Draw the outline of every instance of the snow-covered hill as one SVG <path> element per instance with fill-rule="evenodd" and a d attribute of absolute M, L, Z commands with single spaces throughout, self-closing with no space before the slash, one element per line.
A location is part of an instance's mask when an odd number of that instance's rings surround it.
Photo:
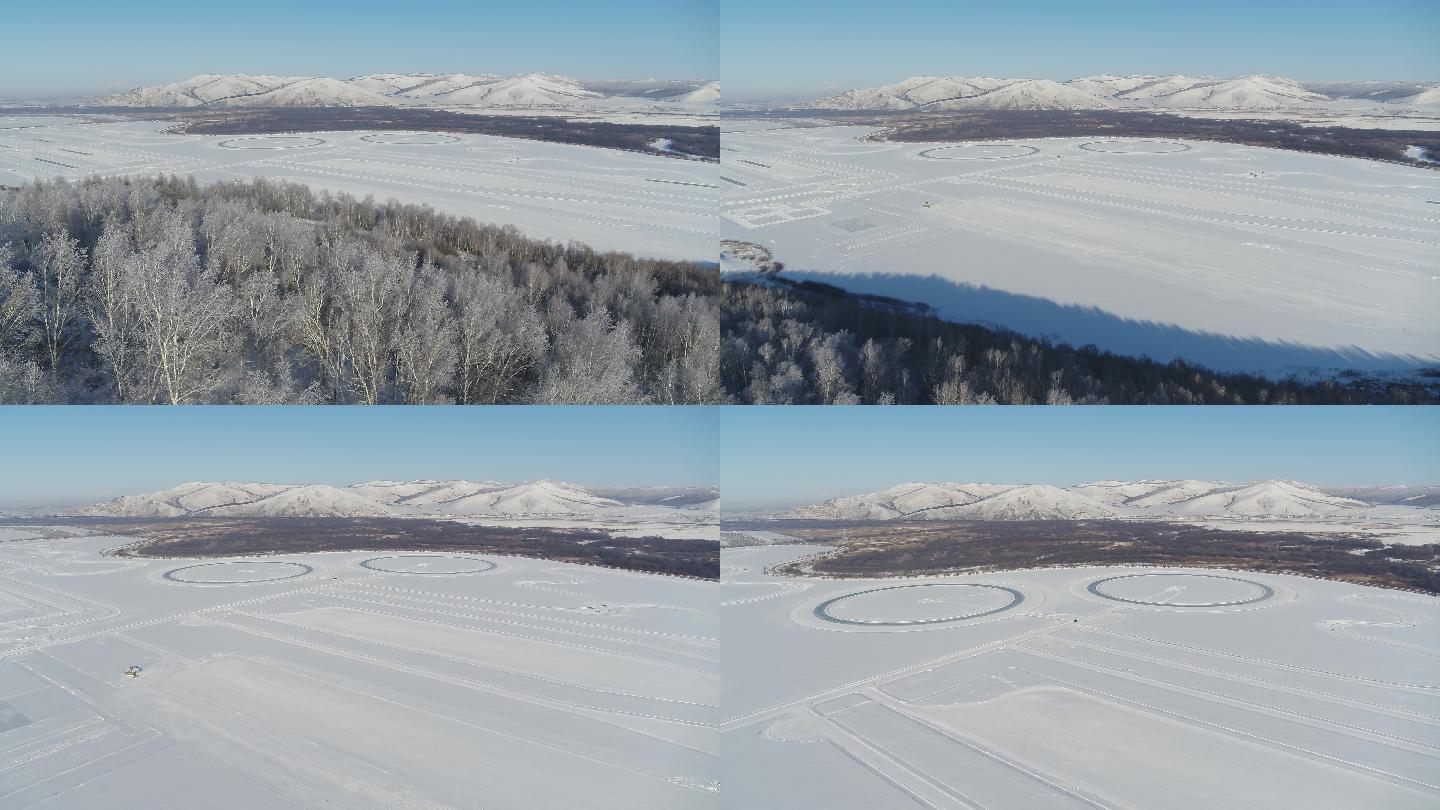
<path fill-rule="evenodd" d="M 1308 86 L 1284 77 L 1256 75 L 1229 78 L 1174 75 L 1099 75 L 1060 82 L 1046 79 L 1006 79 L 983 77 L 914 77 L 898 83 L 874 88 L 851 90 L 801 105 L 819 109 L 874 110 L 1040 110 L 1151 109 L 1255 111 L 1318 108 L 1338 100 L 1363 100 L 1395 106 L 1422 106 L 1440 101 L 1434 89 L 1399 97 L 1396 83 L 1384 83 L 1364 95 L 1358 83 Z"/>
<path fill-rule="evenodd" d="M 1389 485 L 1383 486 L 1330 487 L 1322 488 L 1326 493 L 1343 498 L 1357 500 L 1372 505 L 1390 505 L 1424 507 L 1440 507 L 1440 486 L 1434 485 L 1423 486 Z"/>
<path fill-rule="evenodd" d="M 1291 481 L 1264 481 L 1244 484 L 1198 480 L 1152 481 L 1101 481 L 1062 489 L 1053 486 L 941 483 L 908 483 L 873 493 L 832 499 L 821 504 L 794 509 L 780 515 L 785 518 L 841 520 L 1067 520 L 1122 518 L 1210 518 L 1283 519 L 1364 516 L 1377 506 L 1436 507 L 1440 502 L 1435 488 L 1357 488 L 1333 492 Z"/>
<path fill-rule="evenodd" d="M 718 493 L 712 488 L 678 487 L 629 488 L 593 492 L 575 484 L 546 480 L 517 483 L 487 481 L 376 481 L 347 486 L 193 482 L 152 494 L 125 496 L 78 510 L 77 514 L 95 516 L 138 517 L 362 517 L 387 516 L 600 515 L 639 513 L 663 514 L 718 509 Z"/>
<path fill-rule="evenodd" d="M 236 74 L 232 75 L 207 74 L 171 84 L 139 88 L 100 100 L 106 106 L 149 107 L 365 107 L 406 105 L 459 107 L 524 108 L 580 107 L 611 101 L 664 105 L 713 105 L 719 101 L 719 82 L 711 81 L 654 80 L 586 83 L 570 77 L 535 73 L 519 75 L 473 74 L 385 74 L 366 75 L 349 79 Z"/>
<path fill-rule="evenodd" d="M 1436 85 L 1417 93 L 1397 100 L 1402 103 L 1414 106 L 1422 106 L 1429 107 L 1440 106 L 1440 85 Z"/>
<path fill-rule="evenodd" d="M 677 101 L 690 104 L 714 104 L 719 102 L 721 98 L 720 81 L 711 81 L 692 91 L 673 97 Z"/>

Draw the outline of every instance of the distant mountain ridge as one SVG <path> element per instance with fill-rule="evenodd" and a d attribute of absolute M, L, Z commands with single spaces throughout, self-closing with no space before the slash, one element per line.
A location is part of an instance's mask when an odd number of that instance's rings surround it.
<path fill-rule="evenodd" d="M 719 101 L 719 82 L 706 80 L 637 80 L 587 83 L 567 76 L 534 73 L 517 75 L 452 73 L 448 74 L 372 74 L 348 79 L 238 74 L 204 74 L 170 84 L 142 87 L 101 99 L 104 106 L 197 108 L 202 107 L 373 107 L 396 106 L 565 107 L 612 99 L 673 105 L 709 105 Z"/>
<path fill-rule="evenodd" d="M 1051 486 L 960 483 L 907 483 L 874 493 L 843 497 L 781 513 L 782 518 L 846 520 L 1074 520 L 1119 518 L 1214 517 L 1265 519 L 1321 518 L 1350 515 L 1362 516 L 1376 507 L 1407 506 L 1421 508 L 1440 506 L 1440 487 L 1360 487 L 1326 489 L 1292 481 L 1270 480 L 1250 483 L 1180 480 L 1176 481 L 1102 481 L 1065 488 Z"/>
<path fill-rule="evenodd" d="M 624 488 L 592 491 L 578 485 L 549 480 L 514 483 L 487 481 L 374 481 L 342 487 L 319 484 L 302 485 L 192 482 L 159 492 L 125 496 L 73 511 L 76 515 L 120 517 L 358 517 L 594 514 L 638 509 L 651 511 L 708 510 L 718 508 L 718 490 L 708 487 L 670 487 Z"/>
<path fill-rule="evenodd" d="M 1393 106 L 1429 106 L 1440 102 L 1440 85 L 1411 82 L 1362 82 L 1305 84 L 1285 77 L 1256 75 L 1228 78 L 1205 76 L 1165 75 L 1101 75 L 1063 80 L 949 76 L 919 76 L 882 87 L 855 89 L 799 105 L 813 109 L 918 111 L 933 110 L 1097 110 L 1191 109 L 1251 111 L 1317 108 L 1336 101 L 1364 101 Z"/>

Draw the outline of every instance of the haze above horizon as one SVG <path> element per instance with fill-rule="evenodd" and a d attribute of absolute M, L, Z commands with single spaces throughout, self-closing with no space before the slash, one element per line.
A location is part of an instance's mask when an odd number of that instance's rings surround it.
<path fill-rule="evenodd" d="M 1099 5 L 1037 0 L 1019 5 L 921 0 L 900 5 L 843 0 L 803 0 L 782 4 L 745 0 L 725 0 L 721 5 L 721 79 L 727 101 L 784 100 L 828 95 L 850 89 L 895 83 L 913 76 L 985 76 L 1063 80 L 1100 74 L 1279 75 L 1302 81 L 1374 80 L 1423 80 L 1440 78 L 1440 53 L 1424 30 L 1440 30 L 1440 4 L 1418 0 L 1378 0 L 1363 7 L 1337 1 L 1250 3 L 1222 0 L 1197 6 L 1120 0 Z"/>
<path fill-rule="evenodd" d="M 189 408 L 97 408 L 78 421 L 64 405 L 8 407 L 1 432 L 7 457 L 19 463 L 0 466 L 0 510 L 82 505 L 120 495 L 149 493 L 193 481 L 222 481 L 346 485 L 369 480 L 564 480 L 587 486 L 716 485 L 715 427 L 702 408 L 604 408 L 585 420 L 566 419 L 567 406 L 475 409 L 443 406 L 352 408 L 220 406 Z"/>
<path fill-rule="evenodd" d="M 1323 486 L 1440 484 L 1440 462 L 1426 451 L 1440 443 L 1440 424 L 1426 408 L 1283 407 L 1241 408 L 1127 406 L 1079 407 L 966 407 L 961 419 L 948 407 L 908 406 L 900 419 L 893 408 L 843 407 L 798 409 L 754 406 L 726 411 L 720 434 L 722 503 L 727 511 L 788 507 L 819 502 L 829 498 L 877 491 L 905 482 L 966 482 L 1071 486 L 1101 480 L 1201 479 L 1240 482 L 1282 478 Z"/>
<path fill-rule="evenodd" d="M 140 4 L 85 0 L 47 3 L 11 3 L 2 11 L 9 35 L 0 51 L 0 98 L 56 98 L 115 93 L 138 86 L 171 83 L 206 73 L 306 75 L 342 78 L 380 72 L 557 73 L 588 79 L 686 78 L 711 80 L 719 73 L 716 30 L 719 0 L 629 0 L 622 5 L 563 0 L 537 4 L 466 3 L 461 0 L 417 0 L 403 5 L 377 0 L 353 0 L 340 15 L 277 0 L 209 4 L 156 0 Z"/>

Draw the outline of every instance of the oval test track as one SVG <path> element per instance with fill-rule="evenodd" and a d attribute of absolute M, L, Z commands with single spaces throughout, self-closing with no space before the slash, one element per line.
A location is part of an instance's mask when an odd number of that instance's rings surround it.
<path fill-rule="evenodd" d="M 284 561 L 257 561 L 253 562 L 231 561 L 223 561 L 192 565 L 166 571 L 162 576 L 167 580 L 182 584 L 219 585 L 238 585 L 281 581 L 306 576 L 314 571 L 313 567 L 303 563 Z M 295 573 L 250 579 L 197 579 L 175 576 L 181 572 L 216 566 L 224 566 L 226 571 L 233 567 L 290 567 L 303 569 Z"/>
<path fill-rule="evenodd" d="M 1274 589 L 1268 585 L 1239 577 L 1214 574 L 1188 573 L 1139 573 L 1112 576 L 1103 578 L 1090 583 L 1087 587 L 1087 592 L 1104 599 L 1138 605 L 1168 607 L 1191 607 L 1200 608 L 1240 606 L 1268 600 L 1275 595 Z M 1145 577 L 1190 577 L 1229 580 L 1253 586 L 1262 590 L 1259 595 L 1246 599 L 1221 602 L 1200 603 L 1161 602 L 1127 598 L 1104 593 L 1099 587 L 1105 583 L 1118 580 Z"/>
<path fill-rule="evenodd" d="M 401 554 L 372 558 L 361 561 L 359 566 L 373 571 L 406 575 L 460 575 L 492 571 L 497 568 L 497 563 L 479 558 L 451 555 L 427 554 Z M 389 560 L 404 560 L 406 559 L 429 560 L 458 560 L 477 563 L 481 566 L 462 570 L 425 571 L 407 570 L 396 568 L 387 568 L 374 564 Z"/>
<path fill-rule="evenodd" d="M 848 625 L 874 627 L 903 627 L 939 624 L 968 620 L 999 613 L 1011 609 L 1025 600 L 1024 594 L 1017 590 L 1006 586 L 972 583 L 920 583 L 922 584 L 889 586 L 853 592 L 825 600 L 814 608 L 815 617 L 825 621 Z M 978 588 L 1002 591 L 1010 595 L 1011 601 L 998 607 L 958 616 L 927 619 L 886 621 L 882 620 L 860 620 L 837 617 L 829 612 L 830 606 L 843 600 L 872 593 L 897 590 L 935 587 L 961 587 Z"/>

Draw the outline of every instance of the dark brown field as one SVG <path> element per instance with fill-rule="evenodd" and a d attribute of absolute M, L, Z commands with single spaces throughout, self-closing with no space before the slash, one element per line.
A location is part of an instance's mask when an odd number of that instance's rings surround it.
<path fill-rule="evenodd" d="M 118 557 L 195 558 L 268 555 L 331 551 L 419 551 L 509 555 L 707 579 L 719 579 L 719 543 L 711 540 L 681 540 L 652 537 L 615 537 L 597 530 L 483 527 L 442 520 L 382 518 L 258 518 L 158 519 L 64 518 L 63 524 L 136 539 L 135 543 L 116 550 Z M 33 519 L 21 523 L 35 526 Z"/>
<path fill-rule="evenodd" d="M 963 141 L 1054 137 L 1159 138 L 1213 141 L 1388 161 L 1438 170 L 1440 165 L 1406 157 L 1405 148 L 1414 145 L 1425 148 L 1432 157 L 1440 154 L 1440 133 L 1425 131 L 1364 129 L 1334 126 L 1306 126 L 1286 121 L 1209 119 L 1147 112 L 1083 111 L 999 111 L 909 112 L 817 111 L 811 110 L 755 115 L 759 117 L 785 118 L 800 115 L 812 119 L 821 118 L 838 123 L 884 127 L 881 139 L 902 142 Z"/>
<path fill-rule="evenodd" d="M 798 576 L 871 577 L 948 574 L 1078 565 L 1124 566 L 1131 565 L 1202 567 L 1310 576 L 1359 584 L 1440 594 L 1440 545 L 1389 546 L 1369 535 L 1289 531 L 1243 532 L 1164 522 L 1092 521 L 938 522 L 827 522 L 793 521 L 737 523 L 725 522 L 725 530 L 765 529 L 836 547 L 835 551 L 779 567 L 779 572 Z"/>
<path fill-rule="evenodd" d="M 141 120 L 167 120 L 175 122 L 169 131 L 188 134 L 237 135 L 335 131 L 377 131 L 400 130 L 491 135 L 624 150 L 681 159 L 719 160 L 719 128 L 601 122 L 537 116 L 470 115 L 435 109 L 400 107 L 353 108 L 210 108 L 206 109 L 77 107 L 73 108 L 0 108 L 0 114 L 15 115 L 79 114 L 92 116 L 98 121 L 120 117 Z M 655 150 L 650 144 L 661 139 L 671 140 L 670 151 Z"/>

